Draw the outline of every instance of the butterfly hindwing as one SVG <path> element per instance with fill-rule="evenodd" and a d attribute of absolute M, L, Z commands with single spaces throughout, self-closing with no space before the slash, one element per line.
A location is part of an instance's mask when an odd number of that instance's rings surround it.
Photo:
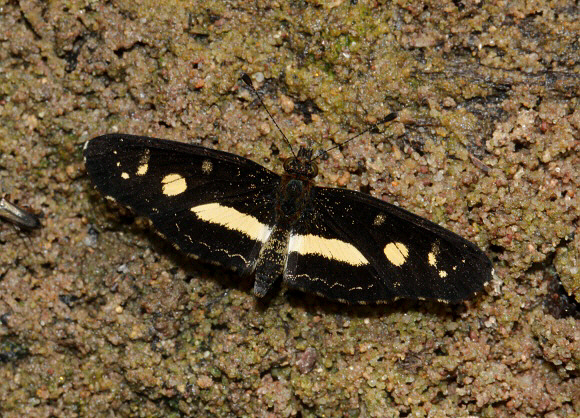
<path fill-rule="evenodd" d="M 288 259 L 284 279 L 288 285 L 335 300 L 363 303 L 382 302 L 402 297 L 414 299 L 421 298 L 454 302 L 461 300 L 478 290 L 491 276 L 492 267 L 488 258 L 473 244 L 459 236 L 427 220 L 402 209 L 361 193 L 343 189 L 314 187 L 312 192 L 310 206 L 290 234 Z"/>
<path fill-rule="evenodd" d="M 111 134 L 95 138 L 87 143 L 84 154 L 87 171 L 97 187 L 103 194 L 122 204 L 131 207 L 138 215 L 149 217 L 156 229 L 186 254 L 236 270 L 243 274 L 252 272 L 263 243 L 267 240 L 275 222 L 275 194 L 281 177 L 258 164 L 239 156 L 198 146 L 171 141 L 121 134 Z"/>

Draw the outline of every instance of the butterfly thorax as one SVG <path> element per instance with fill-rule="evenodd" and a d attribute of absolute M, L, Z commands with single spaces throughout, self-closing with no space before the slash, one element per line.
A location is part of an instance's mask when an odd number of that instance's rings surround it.
<path fill-rule="evenodd" d="M 285 173 L 282 177 L 282 181 L 279 188 L 277 202 L 278 221 L 290 226 L 298 219 L 310 199 L 310 193 L 313 186 L 313 179 L 317 174 L 318 170 L 316 165 L 312 160 L 312 149 L 301 146 L 297 155 L 286 160 L 284 164 Z"/>

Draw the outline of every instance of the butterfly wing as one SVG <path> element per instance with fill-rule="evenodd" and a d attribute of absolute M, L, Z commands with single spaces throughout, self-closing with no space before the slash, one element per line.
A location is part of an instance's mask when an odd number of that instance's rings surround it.
<path fill-rule="evenodd" d="M 361 193 L 343 189 L 317 187 L 312 189 L 311 205 L 290 233 L 289 250 L 284 279 L 288 286 L 315 293 L 330 299 L 353 303 L 375 303 L 401 298 L 438 300 L 448 302 L 456 302 L 464 299 L 482 288 L 483 284 L 491 279 L 492 267 L 488 258 L 478 247 L 461 237 L 427 220 L 395 206 Z"/>
<path fill-rule="evenodd" d="M 110 134 L 95 138 L 87 142 L 84 153 L 87 171 L 97 188 L 106 196 L 133 209 L 137 214 L 149 218 L 157 230 L 182 251 L 196 258 L 222 265 L 245 274 L 252 272 L 263 243 L 267 241 L 275 222 L 274 217 L 275 194 L 281 177 L 250 160 L 224 152 L 184 143 L 122 134 Z"/>

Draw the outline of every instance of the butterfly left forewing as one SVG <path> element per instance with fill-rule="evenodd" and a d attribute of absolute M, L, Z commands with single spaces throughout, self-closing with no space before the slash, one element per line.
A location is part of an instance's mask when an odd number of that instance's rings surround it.
<path fill-rule="evenodd" d="M 274 224 L 274 197 L 280 177 L 258 164 L 239 156 L 198 146 L 171 141 L 121 134 L 112 134 L 91 139 L 84 148 L 86 170 L 97 187 L 105 196 L 130 207 L 139 215 L 149 218 L 158 232 L 186 254 L 249 274 L 254 268 L 260 249 L 270 234 Z"/>
<path fill-rule="evenodd" d="M 289 251 L 284 279 L 288 285 L 332 299 L 352 303 L 376 303 L 401 298 L 437 300 L 456 303 L 482 288 L 483 284 L 490 280 L 492 270 L 490 261 L 478 247 L 459 236 L 427 220 L 402 209 L 366 195 L 348 190 L 332 188 L 313 188 L 310 207 L 305 210 L 305 215 L 296 224 L 290 235 Z"/>

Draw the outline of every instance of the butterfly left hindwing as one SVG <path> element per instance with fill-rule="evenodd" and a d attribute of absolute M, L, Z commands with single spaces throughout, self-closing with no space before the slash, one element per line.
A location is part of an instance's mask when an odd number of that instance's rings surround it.
<path fill-rule="evenodd" d="M 87 171 L 98 189 L 105 195 L 122 204 L 130 207 L 139 215 L 148 217 L 159 232 L 180 249 L 189 255 L 233 269 L 245 274 L 252 272 L 263 243 L 268 239 L 274 224 L 275 195 L 281 177 L 250 160 L 228 153 L 189 144 L 122 134 L 109 134 L 87 141 L 84 153 Z"/>

